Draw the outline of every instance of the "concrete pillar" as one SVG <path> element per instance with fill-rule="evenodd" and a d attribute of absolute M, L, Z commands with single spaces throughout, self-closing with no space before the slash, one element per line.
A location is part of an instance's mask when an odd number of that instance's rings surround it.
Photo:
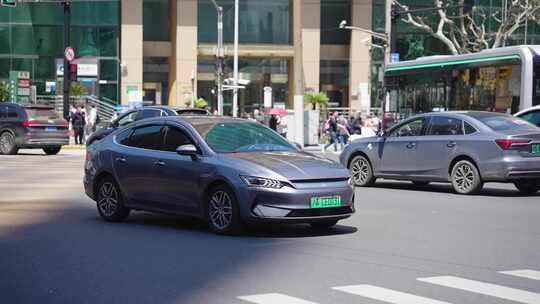
<path fill-rule="evenodd" d="M 121 90 L 120 95 L 122 104 L 127 104 L 128 100 L 127 91 L 135 88 L 142 93 L 143 85 L 143 4 L 143 0 L 121 0 L 121 62 Z"/>
<path fill-rule="evenodd" d="M 362 40 L 370 37 L 370 35 L 357 31 L 351 31 L 351 37 L 349 57 L 350 58 L 349 71 L 349 82 L 350 86 L 349 91 L 349 100 L 350 108 L 356 110 L 368 111 L 370 106 L 370 100 L 361 91 L 362 86 L 364 89 L 369 86 L 370 64 L 370 53 L 369 48 Z M 372 29 L 372 0 L 352 0 L 351 5 L 351 25 L 368 29 Z M 365 92 L 368 90 L 362 90 Z"/>
<path fill-rule="evenodd" d="M 196 89 L 197 61 L 197 0 L 171 0 L 171 40 L 172 50 L 170 60 L 169 91 L 169 106 L 185 106 L 191 103 L 193 93 Z M 195 90 L 192 89 L 192 75 L 194 78 Z"/>
<path fill-rule="evenodd" d="M 292 0 L 293 20 L 292 25 L 294 52 L 292 73 L 294 80 L 294 95 L 302 95 L 306 91 L 319 91 L 320 43 L 320 0 Z"/>

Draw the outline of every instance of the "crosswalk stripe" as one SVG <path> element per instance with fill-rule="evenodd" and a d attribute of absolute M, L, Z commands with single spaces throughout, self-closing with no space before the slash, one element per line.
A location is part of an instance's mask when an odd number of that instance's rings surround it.
<path fill-rule="evenodd" d="M 540 294 L 514 288 L 507 287 L 494 284 L 471 280 L 453 276 L 437 276 L 439 277 L 418 278 L 417 280 L 424 282 L 467 291 L 486 295 L 522 303 L 532 304 L 536 304 L 540 303 Z"/>
<path fill-rule="evenodd" d="M 255 295 L 243 296 L 237 297 L 240 299 L 249 302 L 259 304 L 316 304 L 318 303 L 308 301 L 301 299 L 277 293 L 269 293 L 267 294 L 261 294 Z"/>
<path fill-rule="evenodd" d="M 450 303 L 406 293 L 393 290 L 371 285 L 353 285 L 351 286 L 333 287 L 332 289 L 341 291 L 385 302 L 397 304 L 450 304 Z"/>
<path fill-rule="evenodd" d="M 540 280 L 540 271 L 525 269 L 521 270 L 503 271 L 499 272 L 503 274 L 509 275 L 526 278 L 536 280 Z"/>

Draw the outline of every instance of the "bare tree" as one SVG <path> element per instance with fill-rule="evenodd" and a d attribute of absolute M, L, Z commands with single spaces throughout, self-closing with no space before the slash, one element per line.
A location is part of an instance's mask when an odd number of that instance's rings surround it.
<path fill-rule="evenodd" d="M 414 14 L 409 12 L 409 7 L 397 1 L 392 1 L 403 13 L 402 21 L 429 34 L 446 45 L 452 54 L 461 54 L 475 52 L 485 49 L 505 46 L 510 38 L 518 29 L 523 28 L 527 21 L 532 21 L 540 24 L 540 0 L 503 0 L 503 5 L 495 10 L 481 6 L 466 7 L 465 0 L 434 0 L 434 8 L 440 8 L 433 13 Z M 488 21 L 491 25 L 491 30 L 488 30 Z"/>

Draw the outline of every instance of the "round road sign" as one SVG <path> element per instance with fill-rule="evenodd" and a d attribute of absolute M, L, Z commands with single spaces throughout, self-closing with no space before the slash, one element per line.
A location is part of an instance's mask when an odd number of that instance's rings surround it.
<path fill-rule="evenodd" d="M 75 58 L 75 52 L 73 48 L 71 47 L 67 47 L 65 50 L 65 59 L 70 62 L 74 60 Z"/>

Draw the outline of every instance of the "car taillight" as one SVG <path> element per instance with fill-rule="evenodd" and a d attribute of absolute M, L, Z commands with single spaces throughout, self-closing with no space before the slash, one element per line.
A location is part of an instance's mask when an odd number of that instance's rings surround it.
<path fill-rule="evenodd" d="M 508 139 L 497 139 L 499 140 L 495 140 L 495 141 L 499 147 L 503 150 L 508 150 L 514 145 L 526 145 L 530 143 L 532 141 L 528 140 L 524 140 Z"/>
<path fill-rule="evenodd" d="M 59 126 L 64 128 L 68 128 L 69 126 L 68 122 L 64 119 L 59 123 Z"/>
<path fill-rule="evenodd" d="M 32 127 L 38 125 L 39 123 L 35 121 L 31 120 L 27 120 L 22 122 L 23 127 Z"/>

